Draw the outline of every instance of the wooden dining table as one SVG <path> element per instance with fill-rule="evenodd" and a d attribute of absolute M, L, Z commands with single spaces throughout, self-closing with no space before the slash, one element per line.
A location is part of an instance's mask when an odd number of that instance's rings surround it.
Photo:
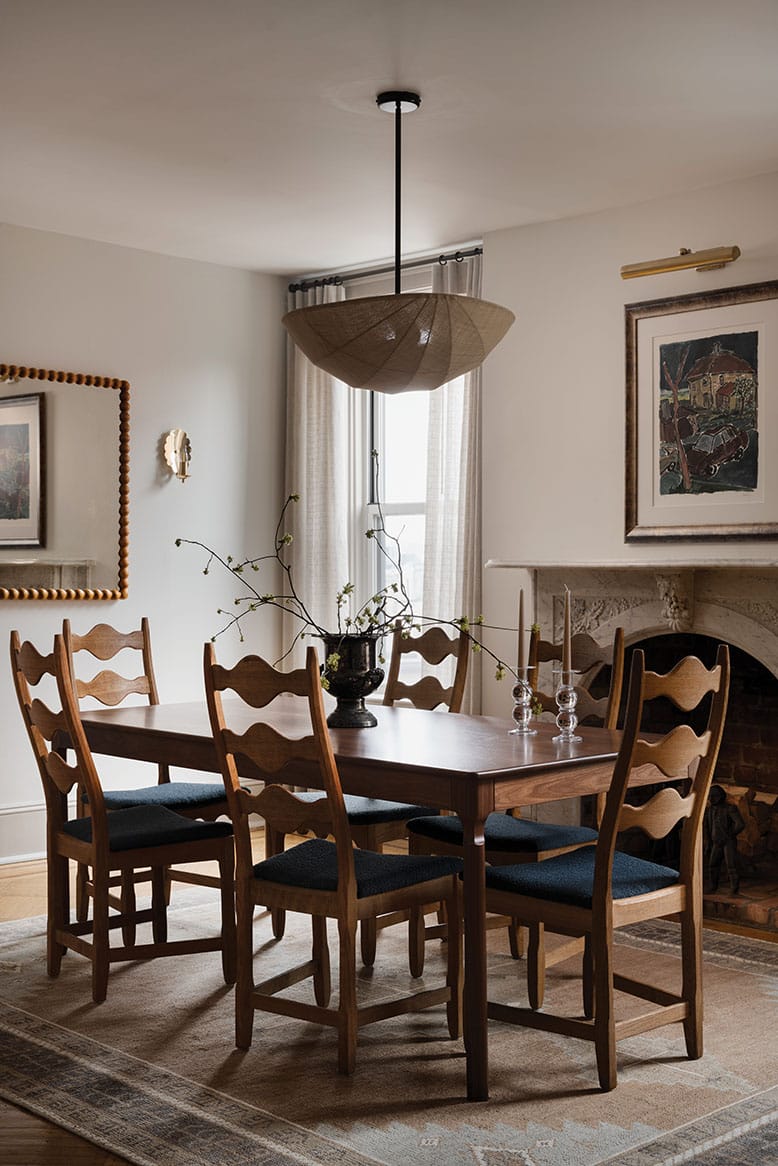
<path fill-rule="evenodd" d="M 435 806 L 459 814 L 464 828 L 464 922 L 465 944 L 464 1025 L 468 1099 L 488 1100 L 488 1051 L 484 820 L 493 811 L 598 793 L 608 788 L 622 734 L 596 727 L 579 729 L 581 741 L 562 745 L 551 740 L 557 731 L 553 724 L 539 724 L 531 737 L 509 732 L 513 723 L 507 719 L 396 707 L 376 708 L 377 727 L 329 730 L 343 788 L 348 793 Z M 205 701 L 83 711 L 83 724 L 93 752 L 208 772 L 219 771 Z M 250 709 L 236 701 L 229 720 L 233 729 L 241 732 L 241 716 L 247 723 L 265 716 L 281 731 L 295 736 L 294 721 L 303 717 L 290 706 L 282 712 Z M 263 777 L 247 765 L 243 777 Z M 316 773 L 310 772 L 310 786 L 317 786 Z"/>

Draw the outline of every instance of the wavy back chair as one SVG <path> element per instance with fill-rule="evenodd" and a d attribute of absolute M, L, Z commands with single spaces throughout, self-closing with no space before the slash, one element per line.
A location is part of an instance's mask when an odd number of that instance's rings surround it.
<path fill-rule="evenodd" d="M 489 1017 L 594 1042 L 600 1087 L 609 1091 L 617 1084 L 616 1041 L 665 1024 L 682 1022 L 689 1059 L 702 1056 L 702 980 L 701 976 L 702 870 L 701 842 L 703 815 L 723 732 L 729 685 L 729 654 L 726 645 L 719 645 L 715 666 L 708 670 L 696 657 L 686 657 L 664 676 L 646 670 L 643 651 L 633 653 L 623 740 L 614 769 L 596 846 L 579 849 L 533 867 L 522 865 L 486 868 L 487 910 L 520 915 L 534 929 L 540 928 L 584 938 L 583 1019 L 490 1002 Z M 670 918 L 680 923 L 681 987 L 675 991 L 619 975 L 614 969 L 613 934 L 616 929 L 649 918 Z M 678 825 L 682 828 L 679 871 L 620 852 L 616 848 L 618 831 L 638 827 L 654 839 L 663 838 Z M 640 725 L 646 703 L 659 697 L 670 701 L 679 711 L 678 723 L 658 740 L 641 737 Z M 664 786 L 639 808 L 624 803 L 633 770 L 654 769 L 654 781 Z M 614 1009 L 614 989 L 628 993 L 656 1006 L 641 1014 L 617 1021 Z M 683 716 L 709 700 L 707 725 L 699 736 Z M 687 789 L 683 794 L 669 784 L 681 781 Z"/>
<path fill-rule="evenodd" d="M 86 738 L 72 686 L 64 640 L 57 634 L 52 654 L 44 655 L 13 630 L 10 643 L 13 678 L 22 716 L 39 768 L 46 804 L 48 903 L 47 932 L 47 971 L 53 978 L 59 974 L 62 957 L 69 948 L 88 958 L 92 964 L 92 997 L 97 1004 L 106 998 L 110 963 L 220 950 L 225 982 L 235 980 L 234 851 L 231 823 L 200 822 L 185 818 L 164 807 L 145 805 L 109 810 Z M 193 863 L 218 862 L 222 891 L 221 936 L 168 942 L 164 874 L 166 867 L 174 862 Z M 138 910 L 134 902 L 123 905 L 125 913 L 131 911 L 133 936 L 136 923 L 152 922 L 152 943 L 110 945 L 110 930 L 126 926 L 126 914 L 110 915 L 109 882 L 111 871 L 130 876 L 138 869 L 151 870 L 151 908 Z M 93 910 L 90 922 L 71 922 L 69 898 L 69 861 L 92 869 Z M 67 796 L 74 787 L 87 793 L 90 815 L 69 819 Z M 60 709 L 52 709 L 34 691 L 48 677 L 54 678 Z M 73 750 L 74 763 L 69 765 L 64 756 L 64 742 Z"/>
<path fill-rule="evenodd" d="M 452 639 L 441 627 L 433 627 L 418 635 L 410 634 L 398 623 L 393 630 L 390 663 L 383 700 L 383 706 L 390 706 L 401 700 L 409 702 L 413 707 L 431 710 L 443 706 L 450 712 L 458 713 L 461 709 L 469 664 L 469 638 L 464 631 Z M 382 853 L 385 844 L 406 839 L 408 822 L 412 819 L 434 813 L 434 808 L 430 807 L 351 795 L 346 795 L 345 804 L 353 842 L 361 849 Z M 405 921 L 407 916 L 393 914 L 362 920 L 360 927 L 361 958 L 364 966 L 374 966 L 378 932 L 387 927 Z M 409 684 L 402 676 L 402 665 L 411 663 L 414 656 L 436 667 L 451 659 L 456 661 L 452 684 L 445 687 L 436 675 L 428 675 Z M 280 912 L 273 912 L 274 933 L 278 939 L 283 935 L 284 919 Z M 267 844 L 283 847 L 285 841 L 281 838 Z M 299 794 L 303 800 L 318 796 L 314 794 Z M 268 855 L 277 851 L 269 848 Z"/>
<path fill-rule="evenodd" d="M 314 647 L 308 647 L 305 668 L 282 674 L 256 655 L 244 658 L 229 670 L 217 664 L 212 643 L 206 643 L 204 657 L 205 687 L 213 733 L 236 834 L 238 942 L 237 946 L 236 1043 L 240 1049 L 251 1045 L 255 1009 L 333 1026 L 338 1034 L 338 1069 L 345 1074 L 354 1072 L 358 1027 L 383 1018 L 445 1002 L 450 1036 L 458 1037 L 461 1023 L 461 936 L 451 933 L 445 985 L 381 1004 L 358 1006 L 356 988 L 356 936 L 358 921 L 441 898 L 458 917 L 460 861 L 453 859 L 385 855 L 353 848 L 351 827 L 326 724 L 318 663 Z M 312 922 L 312 960 L 258 985 L 254 982 L 252 918 L 256 906 L 310 914 Z M 315 837 L 253 864 L 248 821 L 253 812 L 264 817 L 268 834 L 313 833 Z M 303 799 L 280 784 L 268 784 L 254 795 L 240 788 L 236 754 L 247 759 L 270 780 L 288 781 L 288 772 L 304 774 L 308 784 L 320 787 L 315 800 Z M 338 1005 L 330 1008 L 330 972 L 325 920 L 337 920 L 340 953 Z M 313 978 L 314 1002 L 294 1000 L 276 993 L 305 978 Z M 239 697 L 250 712 L 249 722 L 236 711 L 239 701 L 222 702 L 222 692 Z M 281 698 L 271 726 L 259 712 Z M 289 713 L 289 696 L 300 698 Z"/>
<path fill-rule="evenodd" d="M 116 707 L 133 695 L 145 697 L 152 706 L 160 703 L 153 665 L 149 624 L 144 616 L 140 627 L 125 634 L 106 624 L 98 624 L 84 634 L 74 633 L 68 619 L 63 620 L 63 636 L 73 684 L 78 702 L 91 698 L 103 706 Z M 169 766 L 159 764 L 157 785 L 103 791 L 106 808 L 111 810 L 140 805 L 160 805 L 187 817 L 211 821 L 229 814 L 223 786 L 219 783 L 171 781 Z M 167 894 L 171 880 L 219 888 L 219 880 L 209 873 L 171 869 L 166 876 Z M 86 920 L 91 886 L 87 869 L 79 864 L 76 883 L 77 919 Z M 87 678 L 77 666 L 78 658 L 90 657 L 102 663 L 110 661 L 134 674 L 126 677 L 113 669 L 104 669 Z M 134 893 L 134 884 L 124 884 L 121 896 L 130 898 Z M 88 813 L 88 802 L 83 798 L 79 803 L 79 813 Z"/>
<path fill-rule="evenodd" d="M 623 689 L 624 665 L 624 630 L 617 627 L 611 648 L 605 648 L 586 633 L 579 633 L 571 637 L 571 666 L 581 676 L 576 687 L 577 698 L 576 713 L 579 721 L 602 725 L 607 728 L 616 728 Z M 562 660 L 563 645 L 540 639 L 539 631 L 534 628 L 530 635 L 529 660 L 535 697 L 544 711 L 558 713 L 554 693 L 541 689 L 540 674 L 542 664 Z M 592 696 L 589 687 L 600 671 L 610 664 L 611 674 L 608 693 L 599 699 Z"/>
<path fill-rule="evenodd" d="M 451 638 L 442 627 L 434 626 L 416 636 L 398 626 L 393 630 L 390 663 L 382 704 L 389 707 L 405 699 L 415 708 L 431 710 L 443 705 L 453 714 L 461 711 L 467 678 L 470 649 L 470 641 L 466 631 L 461 631 L 458 637 Z M 449 659 L 456 660 L 454 675 L 450 685 L 445 688 L 438 676 L 429 674 L 409 683 L 401 677 L 403 661 L 415 655 L 431 666 L 439 666 Z"/>
<path fill-rule="evenodd" d="M 597 840 L 597 831 L 587 826 L 564 825 L 523 819 L 517 809 L 503 813 L 491 813 L 486 820 L 484 831 L 486 860 L 491 864 L 538 863 L 583 846 L 592 846 Z M 586 634 L 572 637 L 572 664 L 588 683 L 608 663 L 611 667 L 610 689 L 607 696 L 596 702 L 584 687 L 581 691 L 581 707 L 591 722 L 615 729 L 621 700 L 624 666 L 624 632 L 618 627 L 611 650 L 604 649 Z M 410 853 L 462 854 L 463 834 L 460 818 L 450 816 L 420 817 L 408 823 Z M 533 1006 L 542 1006 L 545 967 L 568 958 L 583 947 L 579 941 L 559 946 L 547 955 L 542 940 L 542 931 L 535 930 L 529 942 L 542 944 L 528 964 L 528 988 Z M 416 914 L 411 931 L 410 963 L 415 975 L 423 971 L 425 941 L 445 936 L 445 927 L 440 924 L 428 926 Z M 533 677 L 537 676 L 539 662 L 562 659 L 562 647 L 540 639 L 538 631 L 533 629 L 530 638 L 529 659 Z M 488 928 L 507 926 L 512 956 L 516 959 L 524 952 L 519 918 L 489 918 Z M 544 708 L 556 708 L 553 698 L 536 691 Z"/>

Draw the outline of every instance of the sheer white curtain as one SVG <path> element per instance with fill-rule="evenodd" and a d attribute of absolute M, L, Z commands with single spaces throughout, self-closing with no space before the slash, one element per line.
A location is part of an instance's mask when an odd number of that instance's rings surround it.
<path fill-rule="evenodd" d="M 300 501 L 290 504 L 285 530 L 294 536 L 292 559 L 296 590 L 305 601 L 314 619 L 325 628 L 334 625 L 336 593 L 349 578 L 349 520 L 351 500 L 351 397 L 355 391 L 312 364 L 289 337 L 287 347 L 286 494 L 300 494 Z M 342 285 L 327 285 L 289 293 L 288 310 L 346 299 Z M 286 649 L 300 629 L 299 621 L 283 615 L 283 642 Z M 301 663 L 303 653 L 298 647 L 291 662 Z"/>
<path fill-rule="evenodd" d="M 423 612 L 445 618 L 464 616 L 474 618 L 481 612 L 481 373 L 480 368 L 434 391 L 430 397 Z M 433 267 L 433 291 L 480 297 L 482 277 L 481 256 L 477 255 Z M 481 712 L 481 681 L 479 657 L 471 658 L 464 712 Z"/>

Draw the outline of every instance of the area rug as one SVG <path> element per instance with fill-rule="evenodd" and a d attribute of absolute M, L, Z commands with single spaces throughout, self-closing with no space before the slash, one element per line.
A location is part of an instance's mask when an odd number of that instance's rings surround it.
<path fill-rule="evenodd" d="M 37 919 L 0 925 L 0 1095 L 141 1166 L 272 1166 L 276 1164 L 422 1166 L 667 1166 L 692 1160 L 710 1166 L 778 1164 L 778 945 L 710 931 L 705 933 L 705 1057 L 687 1061 L 680 1026 L 670 1026 L 619 1043 L 619 1087 L 609 1095 L 599 1092 L 592 1044 L 490 1022 L 490 1102 L 467 1102 L 463 1046 L 446 1038 L 444 1009 L 398 1017 L 361 1030 L 356 1073 L 351 1079 L 337 1075 L 334 1031 L 280 1017 L 256 1015 L 253 1047 L 244 1053 L 234 1049 L 232 992 L 222 982 L 218 955 L 204 954 L 113 967 L 105 1004 L 91 1003 L 89 963 L 69 953 L 57 981 L 45 977 L 45 921 Z M 653 922 L 620 934 L 616 964 L 626 975 L 650 971 L 657 981 L 673 988 L 678 971 L 675 927 Z M 381 933 L 375 969 L 359 973 L 364 998 L 379 1000 L 409 987 L 405 929 L 396 926 Z M 265 976 L 309 955 L 308 920 L 290 915 L 286 938 L 275 942 L 266 916 L 256 917 L 256 954 Z M 523 963 L 511 960 L 503 934 L 490 934 L 490 997 L 502 1000 L 525 1000 Z M 574 959 L 549 970 L 547 999 L 576 1013 L 581 991 Z M 215 906 L 207 899 L 171 910 L 171 933 L 182 937 L 215 924 Z M 443 972 L 440 944 L 429 944 L 425 984 L 435 984 Z"/>

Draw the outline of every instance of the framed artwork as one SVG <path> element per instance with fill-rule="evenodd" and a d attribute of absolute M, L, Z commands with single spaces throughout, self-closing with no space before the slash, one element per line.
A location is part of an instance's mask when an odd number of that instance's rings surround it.
<path fill-rule="evenodd" d="M 0 397 L 0 548 L 45 546 L 45 394 L 37 393 L 18 396 Z"/>
<path fill-rule="evenodd" d="M 625 541 L 689 539 L 778 538 L 778 393 L 764 390 L 778 380 L 778 280 L 708 292 L 626 305 L 626 444 Z"/>

